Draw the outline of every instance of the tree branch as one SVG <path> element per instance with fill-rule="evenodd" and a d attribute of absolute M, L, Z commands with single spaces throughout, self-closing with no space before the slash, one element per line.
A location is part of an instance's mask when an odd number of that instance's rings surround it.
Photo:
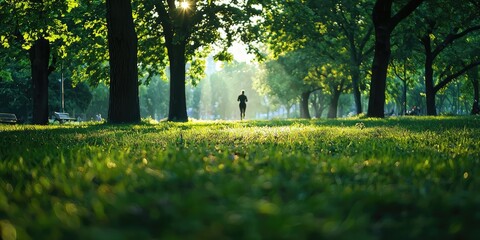
<path fill-rule="evenodd" d="M 458 77 L 462 75 L 469 70 L 476 66 L 480 65 L 480 60 L 478 60 L 474 62 L 464 67 L 464 68 L 457 72 L 447 77 L 434 87 L 434 91 L 435 93 L 437 92 L 444 87 L 449 83 Z"/>
<path fill-rule="evenodd" d="M 343 22 L 346 24 L 340 24 L 345 34 L 349 39 L 353 39 L 354 37 L 352 32 L 348 31 L 347 27 L 351 25 L 344 13 L 344 11 L 342 7 L 340 10 L 340 15 L 343 20 Z"/>
<path fill-rule="evenodd" d="M 166 44 L 171 44 L 173 40 L 173 35 L 174 31 L 172 23 L 169 15 L 167 11 L 166 10 L 166 6 L 161 2 L 163 1 L 158 1 L 154 2 L 154 5 L 158 14 L 157 20 L 159 20 L 159 22 L 163 29 L 163 33 L 166 41 Z"/>
<path fill-rule="evenodd" d="M 439 75 L 438 73 L 438 78 L 441 79 L 445 77 L 446 76 L 448 76 L 449 68 L 453 67 L 450 65 L 446 67 L 445 67 L 441 73 Z"/>
<path fill-rule="evenodd" d="M 395 75 L 402 81 L 404 81 L 402 77 L 400 75 L 397 70 L 397 67 L 394 60 L 392 58 L 391 62 L 392 68 Z"/>
<path fill-rule="evenodd" d="M 425 1 L 423 0 L 411 0 L 391 18 L 389 26 L 392 31 L 396 26 L 399 23 L 409 15 L 419 6 Z M 378 0 L 380 1 L 382 0 Z"/>
<path fill-rule="evenodd" d="M 360 47 L 360 53 L 362 53 L 364 48 L 365 48 L 366 45 L 372 34 L 374 29 L 373 26 L 370 26 L 367 31 L 367 32 L 364 36 L 360 43 L 359 49 Z"/>
<path fill-rule="evenodd" d="M 442 51 L 450 44 L 455 40 L 460 38 L 474 31 L 480 30 L 480 25 L 478 25 L 469 28 L 459 33 L 455 34 L 451 34 L 447 35 L 447 36 L 442 43 L 437 46 L 433 52 L 434 57 L 436 56 Z"/>

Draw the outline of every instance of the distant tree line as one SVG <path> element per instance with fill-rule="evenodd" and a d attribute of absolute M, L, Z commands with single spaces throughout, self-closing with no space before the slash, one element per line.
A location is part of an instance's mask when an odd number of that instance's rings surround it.
<path fill-rule="evenodd" d="M 285 91 L 299 90 L 286 95 L 300 99 L 303 107 L 302 117 L 308 118 L 308 94 L 319 90 L 329 98 L 329 110 L 328 117 L 336 117 L 336 108 L 339 94 L 352 93 L 355 103 L 355 111 L 358 115 L 364 111 L 362 94 L 368 96 L 368 106 L 367 117 L 384 117 L 390 102 L 399 102 L 402 109 L 396 114 L 404 114 L 407 110 L 407 91 L 417 91 L 411 87 L 422 86 L 421 94 L 424 99 L 423 104 L 428 115 L 436 115 L 438 110 L 444 107 L 443 101 L 439 106 L 435 101 L 444 99 L 449 85 L 455 83 L 464 87 L 463 91 L 472 97 L 463 101 L 468 103 L 473 113 L 478 113 L 478 78 L 480 28 L 479 1 L 473 0 L 459 2 L 451 0 L 434 1 L 422 0 L 399 1 L 387 0 L 372 0 L 352 1 L 348 0 L 304 1 L 282 1 L 270 0 L 268 8 L 263 8 L 263 19 L 260 37 L 268 46 L 265 82 L 269 82 L 269 91 L 285 100 Z M 279 92 L 280 82 L 271 80 L 275 78 L 288 80 L 304 87 L 292 88 L 292 84 L 283 84 L 284 93 Z M 401 96 L 394 96 L 399 91 L 403 92 Z M 284 68 L 287 72 L 280 72 L 279 67 Z"/>

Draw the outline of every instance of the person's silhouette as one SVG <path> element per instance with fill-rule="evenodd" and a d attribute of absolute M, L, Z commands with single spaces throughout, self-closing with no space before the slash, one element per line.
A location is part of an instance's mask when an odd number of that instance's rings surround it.
<path fill-rule="evenodd" d="M 242 94 L 238 96 L 237 101 L 241 102 L 240 103 L 239 105 L 240 111 L 240 117 L 242 121 L 245 117 L 246 106 L 246 102 L 248 102 L 247 96 L 244 94 L 244 90 L 242 90 L 241 93 Z"/>

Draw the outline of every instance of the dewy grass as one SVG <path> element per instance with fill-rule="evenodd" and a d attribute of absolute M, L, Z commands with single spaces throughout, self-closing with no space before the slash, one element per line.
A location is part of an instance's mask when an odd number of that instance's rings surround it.
<path fill-rule="evenodd" d="M 475 239 L 480 233 L 480 180 L 480 119 L 476 117 L 454 117 L 432 118 L 417 118 L 310 120 L 288 120 L 231 122 L 227 121 L 125 125 L 95 125 L 91 124 L 51 126 L 0 125 L 0 223 L 2 239 L 279 239 L 408 239 L 412 238 L 449 239 Z"/>

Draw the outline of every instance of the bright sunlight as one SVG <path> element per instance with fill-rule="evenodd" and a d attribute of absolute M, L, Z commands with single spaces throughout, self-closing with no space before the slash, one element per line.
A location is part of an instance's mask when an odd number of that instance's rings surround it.
<path fill-rule="evenodd" d="M 189 3 L 187 1 L 183 1 L 180 3 L 180 7 L 185 10 L 189 8 Z"/>

